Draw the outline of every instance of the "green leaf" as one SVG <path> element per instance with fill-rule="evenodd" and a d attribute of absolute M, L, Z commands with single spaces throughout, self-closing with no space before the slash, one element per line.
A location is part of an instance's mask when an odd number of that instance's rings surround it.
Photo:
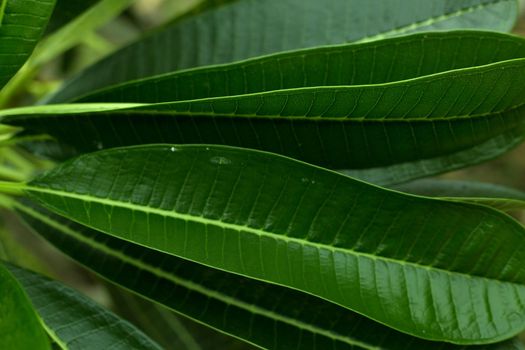
<path fill-rule="evenodd" d="M 12 265 L 7 265 L 8 269 L 17 279 L 29 296 L 41 318 L 50 337 L 62 349 L 74 350 L 79 349 L 160 349 L 160 347 L 133 326 L 74 290 L 60 283 Z M 11 349 L 26 349 L 22 347 L 12 347 Z"/>
<path fill-rule="evenodd" d="M 24 1 L 10 0 L 6 0 L 0 8 L 4 7 L 2 21 L 0 27 L 0 90 L 18 70 L 22 66 L 33 50 L 37 42 L 40 38 L 46 26 L 55 4 L 55 0 L 28 0 Z"/>
<path fill-rule="evenodd" d="M 504 186 L 474 181 L 435 179 L 422 179 L 391 187 L 400 191 L 424 196 L 439 197 L 444 199 L 466 201 L 491 206 L 503 211 L 521 210 L 525 208 L 525 193 L 516 189 Z"/>
<path fill-rule="evenodd" d="M 391 1 L 373 0 L 277 0 L 246 0 L 234 2 L 172 24 L 113 54 L 66 83 L 49 101 L 54 103 L 69 101 L 92 91 L 120 83 L 192 67 L 230 62 L 272 53 L 314 46 L 379 39 L 390 36 L 420 31 L 439 30 L 458 28 L 474 28 L 506 31 L 511 28 L 517 15 L 517 2 L 513 0 L 472 0 L 448 2 L 437 0 L 423 2 L 416 0 Z"/>
<path fill-rule="evenodd" d="M 462 349 L 483 350 L 523 350 L 523 346 L 515 339 L 492 345 L 467 347 L 427 341 L 407 336 L 341 307 L 298 291 L 223 272 L 106 235 L 53 214 L 39 206 L 25 202 L 15 202 L 15 207 L 32 227 L 63 252 L 103 277 L 147 298 L 158 302 L 180 313 L 221 331 L 266 349 L 334 349 L 429 350 L 458 350 Z"/>
<path fill-rule="evenodd" d="M 25 184 L 5 186 L 7 191 L 22 191 L 51 210 L 88 226 L 132 242 L 213 267 L 304 291 L 341 305 L 401 331 L 427 339 L 463 344 L 487 343 L 509 338 L 525 328 L 525 286 L 521 284 L 525 275 L 525 243 L 523 227 L 511 218 L 488 207 L 416 197 L 382 189 L 321 168 L 269 153 L 219 146 L 190 146 L 152 145 L 103 151 L 78 157 Z"/>
<path fill-rule="evenodd" d="M 82 102 L 109 102 L 154 103 L 253 94 L 260 99 L 265 98 L 256 93 L 292 89 L 326 87 L 353 87 L 355 97 L 362 106 L 355 106 L 353 101 L 348 103 L 355 117 L 359 117 L 359 107 L 366 109 L 366 116 L 387 118 L 391 115 L 399 114 L 406 118 L 418 113 L 426 116 L 443 114 L 448 110 L 437 107 L 429 113 L 421 112 L 416 105 L 412 110 L 396 103 L 404 91 L 396 93 L 387 89 L 393 83 L 466 68 L 505 71 L 504 67 L 494 66 L 486 67 L 482 66 L 525 58 L 525 39 L 511 35 L 480 31 L 452 31 L 447 33 L 437 32 L 416 34 L 362 44 L 327 46 L 276 54 L 234 63 L 190 69 L 132 81 L 88 94 L 77 99 Z M 474 104 L 481 104 L 488 95 L 499 93 L 498 88 L 486 90 L 481 85 L 482 94 L 471 88 L 464 92 L 449 81 L 462 72 L 444 75 L 432 76 L 431 80 L 441 82 L 440 88 L 450 94 L 473 94 Z M 382 104 L 389 104 L 391 108 L 380 114 L 380 108 L 369 108 L 377 103 L 369 94 L 370 85 L 384 88 Z M 432 87 L 419 84 L 421 90 L 431 90 L 411 99 L 412 104 L 432 101 Z M 330 107 L 329 101 L 325 101 L 326 108 L 318 113 L 309 98 L 304 100 L 308 113 L 299 115 L 317 116 Z M 455 101 L 459 106 L 462 101 L 448 100 L 452 98 L 442 92 L 436 102 L 449 105 L 453 110 Z M 501 72 L 502 83 L 509 84 L 509 77 Z M 264 115 L 263 111 L 257 109 L 256 115 Z M 283 115 L 287 115 L 284 110 L 277 110 Z M 463 111 L 471 110 L 465 107 Z"/>
<path fill-rule="evenodd" d="M 31 303 L 21 287 L 16 280 L 0 261 L 0 348 L 5 349 L 24 349 L 43 350 L 50 349 L 49 342 Z"/>
<path fill-rule="evenodd" d="M 191 143 L 224 144 L 275 152 L 318 165 L 335 169 L 366 170 L 398 165 L 398 170 L 383 172 L 396 181 L 405 180 L 408 173 L 413 177 L 441 172 L 485 160 L 503 153 L 523 140 L 525 133 L 523 113 L 525 109 L 525 39 L 498 33 L 459 31 L 455 32 L 418 34 L 361 44 L 324 47 L 279 54 L 231 64 L 183 71 L 143 81 L 133 82 L 86 98 L 96 100 L 163 101 L 173 99 L 177 102 L 154 104 L 44 106 L 0 112 L 2 122 L 26 128 L 31 133 L 47 133 L 66 145 L 76 148 L 79 153 L 104 148 L 151 143 Z M 372 182 L 384 184 L 386 180 L 370 178 Z"/>

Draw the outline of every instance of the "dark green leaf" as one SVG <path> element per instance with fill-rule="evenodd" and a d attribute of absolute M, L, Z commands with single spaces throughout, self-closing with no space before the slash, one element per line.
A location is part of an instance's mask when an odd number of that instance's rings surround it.
<path fill-rule="evenodd" d="M 509 88 L 511 79 L 505 72 L 506 66 L 484 66 L 525 57 L 525 38 L 492 32 L 474 31 L 443 32 L 424 33 L 360 44 L 320 47 L 276 54 L 234 63 L 190 69 L 132 81 L 91 93 L 77 99 L 82 102 L 115 102 L 148 103 L 168 102 L 250 94 L 261 101 L 265 96 L 256 93 L 280 90 L 341 86 L 345 88 L 352 87 L 352 96 L 348 106 L 351 117 L 362 117 L 362 108 L 370 118 L 411 117 L 456 115 L 476 114 L 476 110 L 463 105 L 469 103 L 480 108 L 479 112 L 486 112 L 481 105 L 490 97 L 504 105 L 497 94 L 510 93 L 517 87 Z M 392 83 L 461 69 L 479 67 L 476 71 L 465 70 L 463 74 L 486 85 L 484 80 L 497 81 L 511 91 L 496 86 L 490 89 L 482 85 L 476 89 L 454 86 L 454 77 L 460 73 L 432 76 L 417 84 L 418 92 L 402 90 L 398 91 L 388 88 Z M 308 89 L 316 94 L 324 108 L 317 112 L 313 98 L 304 98 L 304 106 L 307 112 L 299 114 L 287 114 L 287 109 L 276 109 L 272 115 L 326 116 L 338 101 L 324 100 L 322 91 Z M 382 100 L 372 97 L 370 84 L 381 90 Z M 477 71 L 497 71 L 495 77 L 476 75 Z M 434 97 L 431 82 L 438 83 L 441 90 L 439 95 Z M 465 101 L 451 98 L 461 94 L 469 95 L 473 101 Z M 265 115 L 263 107 L 250 114 Z M 427 104 L 430 111 L 421 111 L 420 104 Z M 410 110 L 402 104 L 409 102 L 414 106 Z M 382 111 L 378 103 L 390 107 Z M 399 101 L 404 94 L 415 94 L 411 99 L 409 95 Z M 209 112 L 221 115 L 221 109 Z M 227 116 L 234 113 L 226 110 Z M 411 83 L 403 82 L 402 87 Z"/>
<path fill-rule="evenodd" d="M 49 342 L 31 303 L 21 287 L 4 265 L 0 261 L 0 349 L 21 349 L 44 350 L 50 349 Z"/>
<path fill-rule="evenodd" d="M 55 0 L 5 0 L 2 20 L 0 24 L 0 90 L 25 62 L 33 50 L 37 42 L 40 38 L 46 26 L 55 4 Z"/>
<path fill-rule="evenodd" d="M 112 235 L 158 250 L 217 268 L 305 291 L 346 307 L 399 330 L 428 339 L 464 344 L 495 342 L 516 334 L 525 328 L 525 268 L 525 232 L 523 227 L 508 216 L 484 206 L 416 197 L 382 189 L 327 170 L 269 153 L 219 146 L 188 146 L 153 145 L 147 146 L 108 150 L 75 158 L 27 184 L 11 185 L 13 191 L 21 190 L 51 210 Z"/>
<path fill-rule="evenodd" d="M 93 91 L 119 83 L 197 66 L 230 62 L 271 53 L 315 46 L 377 39 L 411 32 L 460 28 L 473 28 L 499 30 L 510 30 L 517 14 L 517 2 L 513 0 L 465 0 L 449 2 L 438 0 L 427 1 L 413 0 L 323 0 L 246 0 L 232 3 L 177 22 L 121 50 L 88 69 L 67 83 L 50 101 L 55 102 L 64 102 Z"/>
<path fill-rule="evenodd" d="M 426 341 L 404 335 L 336 305 L 298 291 L 264 283 L 209 268 L 100 233 L 57 216 L 38 206 L 27 203 L 16 203 L 16 208 L 35 229 L 58 248 L 85 266 L 111 281 L 217 329 L 267 349 L 322 349 L 431 350 L 523 350 L 523 346 L 515 339 L 492 345 L 467 347 Z"/>
<path fill-rule="evenodd" d="M 25 290 L 43 321 L 50 336 L 63 350 L 89 349 L 155 349 L 160 350 L 160 347 L 133 326 L 74 290 L 60 283 L 12 265 L 7 265 L 8 269 L 14 275 Z M 5 349 L 27 349 L 23 347 L 2 348 Z"/>
<path fill-rule="evenodd" d="M 523 115 L 525 99 L 525 58 L 524 39 L 497 33 L 459 31 L 455 32 L 420 34 L 362 44 L 319 48 L 270 56 L 229 65 L 190 70 L 146 81 L 131 83 L 98 95 L 92 99 L 123 100 L 184 100 L 170 103 L 146 105 L 47 106 L 1 112 L 2 122 L 26 128 L 28 132 L 47 133 L 66 145 L 75 147 L 79 153 L 101 148 L 158 142 L 224 144 L 275 152 L 329 168 L 358 170 L 397 165 L 396 171 L 383 172 L 395 180 L 370 178 L 372 182 L 382 183 L 441 172 L 481 161 L 499 155 L 523 140 L 525 125 Z M 342 62 L 353 62 L 349 67 Z"/>

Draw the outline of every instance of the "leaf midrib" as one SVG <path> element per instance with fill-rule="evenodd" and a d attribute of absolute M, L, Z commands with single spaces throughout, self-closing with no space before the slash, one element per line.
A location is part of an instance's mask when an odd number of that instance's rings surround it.
<path fill-rule="evenodd" d="M 158 208 L 153 208 L 129 202 L 121 202 L 108 198 L 97 197 L 85 195 L 53 189 L 37 187 L 30 185 L 23 185 L 22 190 L 30 192 L 32 191 L 54 195 L 60 197 L 66 197 L 83 201 L 96 203 L 113 207 L 117 207 L 170 218 L 199 223 L 205 226 L 210 225 L 239 232 L 244 232 L 253 234 L 260 237 L 267 237 L 287 243 L 296 243 L 302 246 L 309 246 L 319 250 L 323 249 L 332 253 L 337 253 L 348 254 L 373 260 L 383 261 L 386 263 L 411 266 L 417 269 L 442 272 L 450 276 L 457 275 L 467 279 L 478 278 L 486 281 L 516 285 L 520 287 L 524 287 L 523 285 L 515 282 L 498 280 L 494 278 L 476 275 L 472 275 L 462 272 L 446 270 L 442 268 L 429 265 L 422 265 L 414 262 L 397 260 L 396 259 L 353 250 L 346 248 L 340 248 L 324 244 L 304 240 L 270 232 L 238 224 L 226 223 L 221 221 L 198 216 L 194 216 L 190 214 L 185 214 Z M 85 225 L 98 231 L 97 228 L 85 223 Z M 246 273 L 236 272 L 243 275 Z M 165 253 L 175 255 L 166 251 Z"/>
<path fill-rule="evenodd" d="M 178 104 L 199 103 L 212 103 L 216 101 L 228 101 L 243 98 L 248 98 L 252 97 L 263 98 L 268 95 L 279 94 L 307 93 L 311 91 L 315 94 L 316 91 L 323 90 L 334 90 L 333 93 L 339 93 L 368 88 L 387 88 L 409 86 L 405 84 L 416 83 L 424 84 L 431 82 L 433 83 L 450 78 L 460 77 L 461 78 L 490 73 L 494 71 L 503 71 L 509 69 L 515 69 L 525 66 L 525 58 L 521 57 L 494 62 L 475 66 L 452 69 L 405 79 L 379 83 L 348 85 L 332 85 L 304 86 L 261 91 L 232 95 L 226 95 L 206 97 L 149 103 L 143 103 L 130 107 L 138 112 L 143 111 L 149 112 L 147 107 L 154 106 L 154 107 Z M 212 112 L 202 113 L 177 112 L 177 114 L 189 114 L 190 115 L 201 114 L 209 114 L 213 115 L 217 114 Z M 231 115 L 253 117 L 259 116 L 255 114 L 245 114 L 241 115 L 230 113 Z M 117 109 L 121 111 L 126 111 L 126 107 Z M 108 104 L 119 104 L 114 102 L 108 102 Z M 406 120 L 409 118 L 396 118 L 402 120 Z M 320 116 L 318 117 L 307 117 L 310 118 L 324 118 Z M 428 118 L 411 118 L 414 119 L 430 119 Z M 498 112 L 499 111 L 491 111 L 490 114 Z M 114 111 L 107 110 L 108 114 Z M 457 118 L 466 116 L 453 116 Z M 95 103 L 103 105 L 103 103 L 97 102 Z M 113 87 L 107 90 L 111 91 Z M 335 119 L 346 118 L 340 117 Z"/>
<path fill-rule="evenodd" d="M 191 67 L 134 79 L 102 87 L 85 93 L 70 100 L 69 103 L 73 103 L 89 97 L 112 92 L 117 89 L 126 88 L 152 83 L 158 83 L 180 77 L 186 77 L 211 72 L 215 73 L 238 69 L 244 69 L 248 66 L 256 64 L 266 63 L 274 60 L 278 62 L 283 59 L 297 58 L 321 53 L 325 50 L 334 50 L 330 53 L 337 54 L 345 53 L 347 51 L 358 53 L 360 47 L 371 46 L 371 42 L 359 43 L 352 42 L 341 44 L 321 45 L 310 48 L 305 48 L 289 50 L 283 52 L 271 53 L 239 60 L 232 62 L 204 65 L 206 66 Z M 480 68 L 509 61 L 523 59 L 519 57 L 515 57 L 466 67 L 452 68 L 441 71 L 426 74 L 414 77 L 376 83 L 347 85 L 337 85 L 340 86 L 353 86 L 357 87 L 372 86 L 376 86 L 414 80 L 433 75 L 475 68 Z M 474 37 L 474 33 L 495 35 L 493 34 L 505 35 L 498 32 L 467 30 L 456 30 L 457 39 Z M 400 37 L 393 37 L 385 40 L 378 41 L 372 46 L 376 49 L 381 49 L 389 46 L 393 42 L 398 41 Z M 425 34 L 416 32 L 409 38 L 416 38 L 425 37 Z M 525 44 L 525 40 L 517 36 L 513 37 L 507 35 L 513 39 L 521 39 Z M 260 91 L 260 93 L 265 92 L 277 90 L 269 90 L 267 91 Z M 348 47 L 358 47 L 353 50 Z M 479 38 L 485 38 L 481 34 Z"/>
<path fill-rule="evenodd" d="M 525 102 L 504 109 L 480 114 L 451 116 L 447 117 L 415 118 L 399 118 L 395 117 L 383 118 L 369 118 L 363 117 L 359 118 L 345 117 L 299 116 L 266 115 L 244 114 L 236 114 L 205 112 L 182 112 L 166 110 L 147 110 L 148 104 L 141 104 L 140 107 L 145 109 L 128 109 L 125 107 L 116 107 L 112 110 L 94 111 L 83 111 L 76 113 L 73 111 L 47 111 L 43 108 L 42 113 L 37 110 L 35 114 L 24 114 L 20 113 L 10 114 L 7 110 L 3 115 L 0 110 L 0 122 L 11 123 L 18 121 L 26 121 L 48 117 L 57 119 L 60 118 L 68 118 L 78 116 L 93 117 L 110 115 L 113 116 L 149 115 L 170 116 L 193 116 L 241 118 L 246 118 L 266 120 L 286 120 L 309 121 L 323 121 L 367 123 L 397 123 L 404 122 L 408 123 L 421 122 L 428 122 L 451 121 L 482 118 L 504 113 L 508 113 L 525 106 Z M 158 104 L 150 104 L 156 106 L 164 104 L 171 104 L 174 102 L 167 102 Z M 180 101 L 183 102 L 200 102 L 201 100 Z M 238 97 L 246 95 L 229 96 L 232 97 Z M 29 111 L 26 113 L 33 113 Z"/>
<path fill-rule="evenodd" d="M 372 347 L 368 344 L 359 341 L 347 336 L 343 336 L 338 334 L 292 318 L 280 315 L 274 312 L 261 308 L 254 304 L 250 304 L 236 299 L 229 296 L 203 286 L 195 282 L 184 279 L 169 273 L 164 270 L 146 263 L 141 260 L 133 258 L 118 250 L 114 250 L 103 244 L 85 236 L 69 227 L 61 224 L 53 219 L 38 212 L 29 207 L 17 202 L 10 203 L 14 208 L 24 212 L 33 217 L 92 247 L 138 268 L 149 272 L 159 277 L 170 281 L 176 284 L 218 300 L 227 304 L 231 304 L 254 314 L 257 314 L 289 324 L 301 329 L 309 331 L 355 346 L 359 346 L 368 350 L 382 350 L 378 347 Z M 241 339 L 257 346 L 259 346 L 245 339 Z"/>

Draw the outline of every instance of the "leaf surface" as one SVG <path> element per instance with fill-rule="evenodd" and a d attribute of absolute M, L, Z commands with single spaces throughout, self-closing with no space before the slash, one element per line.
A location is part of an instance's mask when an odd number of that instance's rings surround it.
<path fill-rule="evenodd" d="M 517 2 L 513 0 L 466 0 L 450 2 L 437 1 L 423 2 L 416 0 L 398 0 L 392 1 L 372 0 L 328 0 L 321 2 L 313 0 L 247 0 L 234 2 L 174 23 L 121 50 L 96 64 L 68 82 L 49 101 L 54 103 L 69 101 L 88 92 L 120 83 L 192 67 L 230 62 L 272 53 L 314 46 L 379 39 L 390 36 L 420 31 L 475 28 L 506 31 L 511 28 L 517 15 Z M 154 56 L 147 54 L 154 52 Z"/>
<path fill-rule="evenodd" d="M 60 349 L 68 350 L 85 349 L 151 349 L 160 350 L 161 348 L 132 325 L 97 304 L 86 297 L 56 281 L 51 280 L 35 273 L 20 268 L 13 265 L 8 265 L 9 271 L 15 276 L 30 298 L 45 325 L 47 332 Z"/>
<path fill-rule="evenodd" d="M 46 26 L 55 4 L 55 0 L 29 0 L 25 1 L 9 0 L 5 0 L 0 7 L 3 12 L 2 20 L 0 24 L 0 90 L 24 63 L 32 52 L 36 44 L 40 38 Z"/>
<path fill-rule="evenodd" d="M 0 348 L 5 349 L 23 349 L 46 350 L 51 349 L 49 342 L 30 301 L 21 287 L 2 262 L 0 264 Z"/>
<path fill-rule="evenodd" d="M 362 89 L 370 85 L 380 87 L 385 84 L 466 68 L 472 68 L 525 57 L 525 38 L 500 33 L 481 31 L 460 31 L 421 33 L 366 43 L 325 46 L 274 54 L 231 63 L 188 69 L 126 82 L 98 91 L 94 91 L 75 100 L 85 102 L 115 102 L 146 103 L 167 102 L 239 95 L 309 87 L 357 86 Z M 445 90 L 450 89 L 459 94 L 466 92 L 459 90 L 454 90 L 454 86 L 446 84 L 440 88 Z M 497 87 L 494 91 L 480 86 L 476 92 L 497 93 Z M 478 102 L 481 97 L 471 88 L 466 91 L 475 95 L 471 97 Z M 446 79 L 442 76 L 432 77 L 436 80 L 450 80 L 450 73 Z M 383 103 L 391 102 L 387 92 Z M 404 109 L 394 103 L 394 110 Z M 503 72 L 499 79 L 508 80 Z M 314 109 L 310 115 L 316 115 Z M 499 68 L 491 67 L 494 71 Z"/>
<path fill-rule="evenodd" d="M 445 198 L 456 200 L 467 201 L 492 206 L 503 211 L 508 211 L 525 209 L 525 193 L 519 190 L 500 185 L 473 181 L 437 179 L 420 179 L 404 184 L 391 187 L 400 191 L 426 196 Z"/>
<path fill-rule="evenodd" d="M 220 269 L 305 291 L 348 308 L 404 332 L 428 339 L 465 344 L 493 342 L 511 337 L 525 328 L 525 286 L 521 284 L 525 275 L 523 268 L 525 237 L 523 227 L 511 218 L 488 207 L 416 197 L 381 189 L 336 173 L 277 155 L 250 150 L 216 146 L 190 146 L 153 145 L 102 151 L 76 158 L 18 188 L 51 210 L 91 227 L 132 242 Z"/>
<path fill-rule="evenodd" d="M 30 133 L 48 133 L 62 143 L 83 152 L 112 147 L 151 143 L 193 143 L 224 144 L 275 152 L 325 167 L 363 172 L 355 176 L 383 184 L 441 172 L 482 161 L 501 154 L 523 140 L 525 122 L 523 117 L 525 89 L 522 83 L 525 78 L 525 41 L 521 38 L 497 33 L 458 31 L 443 33 L 426 33 L 361 44 L 325 47 L 278 54 L 236 63 L 189 70 L 125 84 L 84 98 L 88 101 L 147 102 L 176 100 L 172 102 L 149 104 L 112 104 L 52 106 L 4 111 L 2 122 L 23 127 Z M 394 179 L 376 179 L 374 169 L 392 167 L 380 173 Z"/>
<path fill-rule="evenodd" d="M 75 223 L 51 213 L 38 205 L 26 201 L 17 203 L 15 207 L 27 222 L 40 234 L 65 253 L 105 278 L 147 298 L 162 304 L 180 313 L 221 331 L 267 349 L 285 350 L 291 348 L 312 349 L 329 348 L 333 349 L 430 350 L 523 350 L 523 346 L 515 339 L 496 344 L 469 347 L 427 341 L 411 337 L 381 325 L 339 306 L 297 291 L 216 270 L 109 236 Z"/>

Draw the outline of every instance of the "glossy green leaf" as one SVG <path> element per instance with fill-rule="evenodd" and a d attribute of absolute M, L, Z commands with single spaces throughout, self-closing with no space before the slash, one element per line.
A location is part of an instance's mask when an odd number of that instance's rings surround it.
<path fill-rule="evenodd" d="M 432 113 L 423 112 L 416 105 L 411 109 L 402 105 L 407 100 L 413 103 L 428 103 L 433 101 L 467 112 L 470 108 L 459 109 L 463 100 L 454 100 L 447 95 L 432 96 L 432 86 L 426 81 L 417 85 L 423 92 L 413 97 L 398 102 L 398 97 L 415 92 L 402 90 L 396 92 L 382 85 L 465 68 L 472 68 L 521 58 L 525 58 L 525 39 L 511 35 L 480 31 L 454 31 L 422 33 L 361 44 L 319 47 L 270 55 L 234 63 L 190 69 L 132 81 L 91 93 L 76 99 L 82 102 L 114 102 L 147 103 L 167 102 L 249 94 L 254 94 L 256 98 L 263 99 L 258 93 L 289 89 L 327 87 L 353 87 L 352 93 L 358 101 L 348 102 L 352 117 L 360 117 L 360 107 L 366 110 L 366 116 L 386 118 L 397 115 L 407 118 L 419 113 L 421 117 L 434 115 L 444 115 L 447 110 L 436 106 Z M 454 85 L 454 74 L 432 76 L 432 82 L 440 82 L 440 88 L 450 95 L 470 94 L 474 104 L 483 104 L 487 94 L 500 94 L 499 87 L 489 89 L 482 85 L 477 90 L 470 88 L 466 91 Z M 304 102 L 307 113 L 298 115 L 315 116 L 324 116 L 336 101 L 324 101 L 325 108 L 318 112 L 309 97 Z M 371 96 L 370 84 L 382 89 L 383 99 L 380 103 L 389 105 L 390 109 L 381 113 L 381 107 L 369 108 L 379 103 Z M 497 71 L 500 84 L 510 84 L 504 67 L 492 66 L 484 68 Z M 273 113 L 287 115 L 285 110 L 279 109 Z M 318 99 L 323 100 L 322 92 L 316 91 Z M 250 114 L 265 115 L 260 109 Z M 461 116 L 457 112 L 447 111 L 452 115 Z M 355 102 L 365 106 L 354 106 Z M 465 73 L 475 75 L 470 70 Z M 220 109 L 214 113 L 222 114 Z M 496 101 L 500 97 L 492 96 Z"/>
<path fill-rule="evenodd" d="M 2 263 L 0 263 L 0 349 L 22 349 L 45 350 L 50 349 L 49 342 L 31 303 L 21 287 L 16 280 Z"/>
<path fill-rule="evenodd" d="M 408 336 L 390 329 L 339 306 L 297 291 L 216 270 L 106 235 L 53 214 L 39 206 L 21 201 L 14 206 L 29 224 L 60 250 L 103 277 L 147 298 L 154 300 L 182 314 L 229 334 L 266 349 L 285 350 L 298 348 L 306 350 L 310 349 L 415 350 L 425 349 L 432 350 L 523 350 L 523 346 L 515 339 L 492 345 L 476 346 L 460 346 L 426 341 Z"/>
<path fill-rule="evenodd" d="M 170 72 L 191 67 L 230 62 L 271 53 L 321 45 L 379 39 L 390 36 L 420 31 L 467 28 L 510 30 L 517 14 L 517 2 L 513 0 L 466 0 L 447 2 L 436 0 L 422 2 L 418 0 L 398 0 L 394 1 L 372 0 L 266 0 L 245 0 L 231 3 L 175 23 L 121 50 L 98 63 L 67 83 L 50 101 L 54 103 L 68 101 L 91 91 L 128 81 Z"/>
<path fill-rule="evenodd" d="M 55 0 L 28 0 L 24 1 L 8 0 L 2 4 L 4 5 L 2 21 L 0 27 L 0 88 L 2 88 L 24 63 L 33 50 L 37 42 L 40 38 L 46 26 L 55 4 Z"/>
<path fill-rule="evenodd" d="M 133 326 L 74 290 L 56 281 L 51 280 L 39 275 L 12 265 L 7 265 L 8 269 L 16 278 L 29 296 L 41 318 L 50 337 L 57 344 L 60 349 L 68 350 L 83 349 L 155 349 L 160 350 L 160 347 Z M 15 347 L 4 349 L 15 349 Z"/>
<path fill-rule="evenodd" d="M 495 342 L 516 334 L 525 328 L 525 288 L 523 284 L 525 252 L 524 228 L 511 218 L 488 207 L 416 197 L 382 189 L 324 169 L 265 152 L 218 146 L 190 146 L 151 145 L 103 151 L 78 157 L 25 184 L 5 186 L 5 190 L 22 191 L 51 210 L 112 235 L 158 250 L 217 268 L 308 292 L 358 312 L 394 328 L 423 338 L 463 344 Z"/>
<path fill-rule="evenodd" d="M 49 106 L 0 112 L 2 122 L 26 128 L 27 132 L 49 134 L 62 143 L 83 152 L 110 147 L 162 142 L 223 144 L 266 150 L 334 169 L 351 169 L 358 177 L 382 184 L 402 181 L 420 176 L 438 173 L 486 160 L 503 153 L 522 141 L 525 134 L 524 106 L 525 100 L 525 50 L 524 39 L 498 33 L 458 31 L 443 33 L 426 33 L 361 44 L 317 48 L 273 55 L 232 64 L 195 69 L 130 83 L 84 98 L 90 100 L 140 100 L 146 102 L 172 100 L 179 101 L 161 104 L 90 105 Z M 373 173 L 386 174 L 390 179 L 376 179 Z M 388 166 L 396 166 L 382 172 L 377 170 Z"/>
<path fill-rule="evenodd" d="M 422 179 L 391 187 L 400 191 L 419 195 L 444 198 L 452 200 L 457 200 L 477 203 L 494 207 L 500 210 L 507 211 L 525 209 L 525 192 L 504 186 L 474 181 L 435 179 Z"/>

